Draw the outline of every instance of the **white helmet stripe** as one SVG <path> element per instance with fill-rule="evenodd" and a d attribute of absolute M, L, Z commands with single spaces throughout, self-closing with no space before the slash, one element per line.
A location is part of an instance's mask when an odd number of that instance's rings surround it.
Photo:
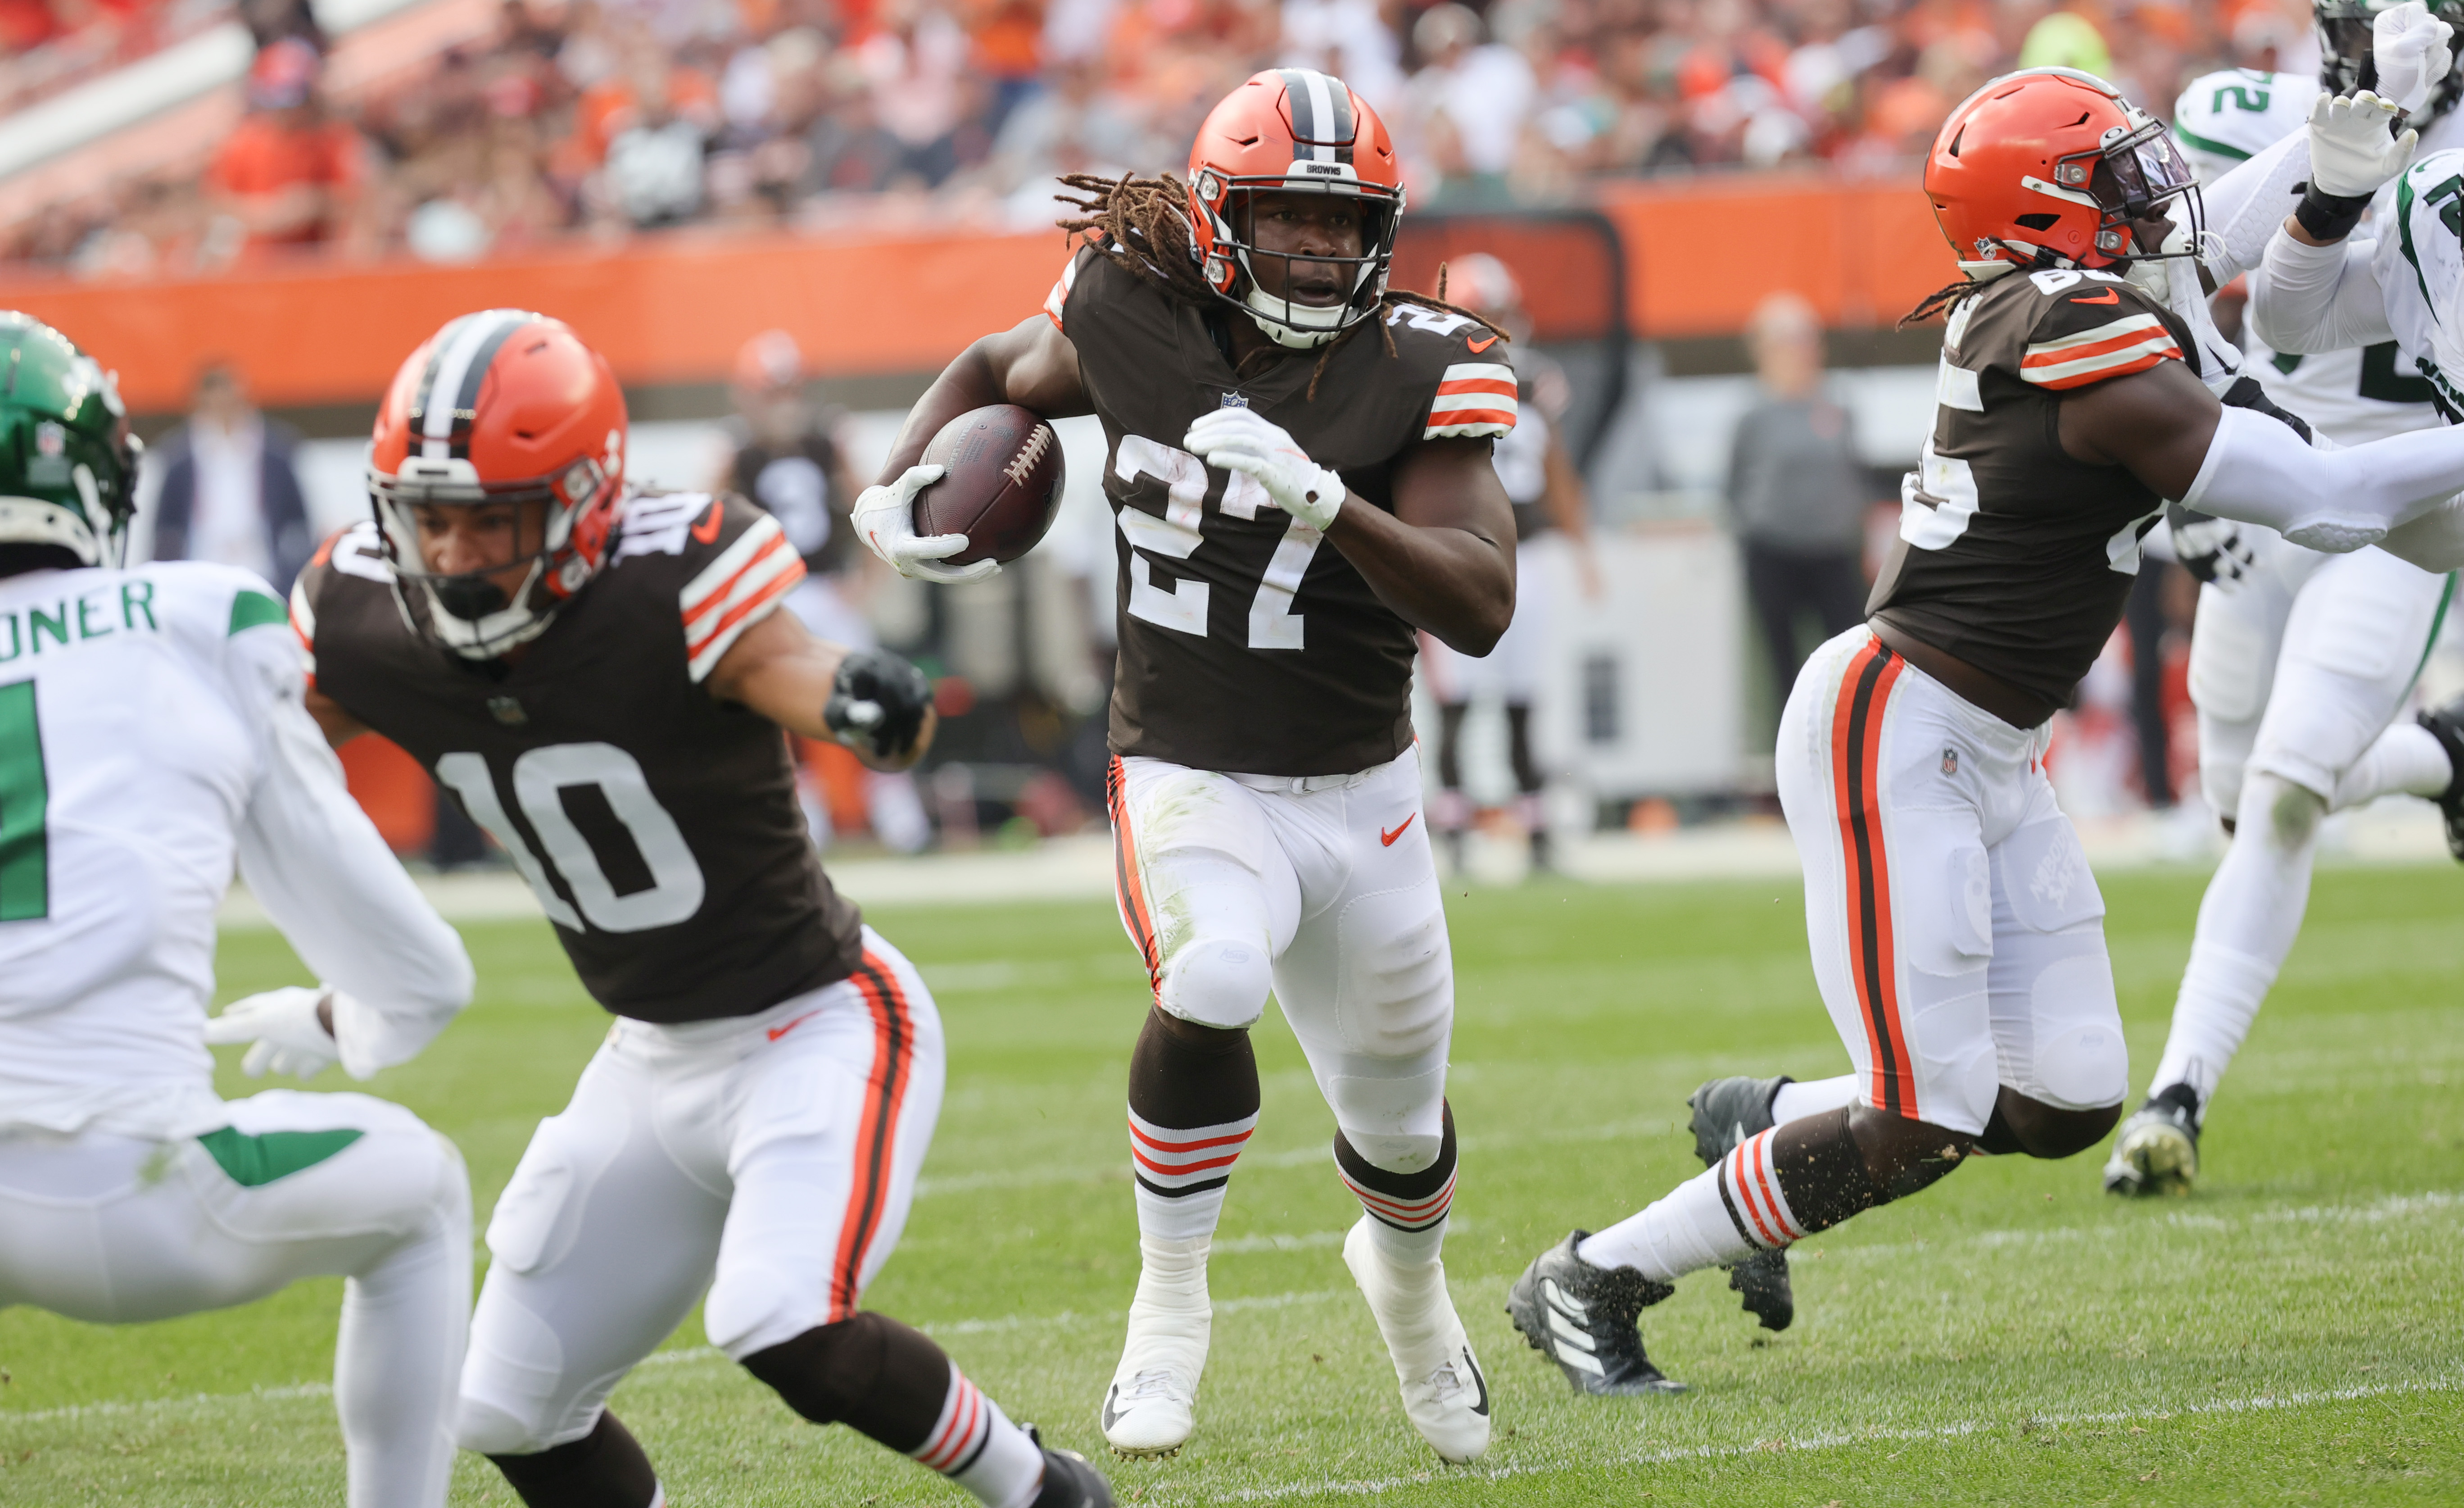
<path fill-rule="evenodd" d="M 1310 116 L 1314 126 L 1313 135 L 1328 139 L 1306 144 L 1310 160 L 1322 162 L 1335 162 L 1335 144 L 1332 139 L 1336 114 L 1328 76 L 1315 70 L 1306 70 L 1301 73 L 1308 91 Z"/>
<path fill-rule="evenodd" d="M 462 410 L 466 388 L 476 388 L 472 378 L 484 375 L 487 362 L 513 328 L 533 317 L 522 311 L 492 310 L 466 318 L 450 327 L 436 360 L 427 392 L 421 395 L 423 459 L 451 459 L 455 422 Z"/>

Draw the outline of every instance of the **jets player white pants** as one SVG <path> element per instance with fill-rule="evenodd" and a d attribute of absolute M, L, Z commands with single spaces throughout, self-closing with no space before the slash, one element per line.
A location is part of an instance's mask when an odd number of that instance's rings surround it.
<path fill-rule="evenodd" d="M 0 1309 L 24 1303 L 89 1322 L 139 1322 L 247 1303 L 313 1275 L 346 1275 L 333 1382 L 346 1453 L 349 1508 L 443 1508 L 451 1466 L 454 1381 L 462 1360 L 471 1284 L 470 1197 L 464 1164 L 451 1143 L 400 1106 L 361 1095 L 272 1091 L 228 1104 L 230 1126 L 200 1138 L 163 1141 L 95 1132 L 0 1135 Z"/>
<path fill-rule="evenodd" d="M 2248 770 L 2277 775 L 2340 807 L 2338 782 L 2392 722 L 2406 702 L 2453 586 L 2452 577 L 2433 575 L 2376 548 L 2326 556 L 2264 534 L 2254 566 L 2238 582 L 2201 588 L 2189 662 L 2189 690 L 2199 717 L 2202 790 L 2214 811 L 2233 815 Z"/>
<path fill-rule="evenodd" d="M 2399 791 L 2434 796 L 2453 773 L 2433 736 L 2409 722 L 2396 724 L 2453 592 L 2453 577 L 2433 575 L 2375 548 L 2331 557 L 2262 534 L 2252 566 L 2239 579 L 2202 588 L 2191 650 L 2189 690 L 2199 714 L 2202 788 L 2214 810 L 2236 820 L 2233 843 L 2207 891 L 2166 1047 L 2150 1092 L 2185 1083 L 2196 1092 L 2202 1119 L 2224 1072 L 2244 1039 L 2301 924 L 2315 855 L 2317 821 L 2328 812 Z"/>
<path fill-rule="evenodd" d="M 1442 900 L 1422 814 L 1418 747 L 1388 763 L 1346 776 L 1277 777 L 1213 772 L 1140 756 L 1116 760 L 1112 796 L 1117 891 L 1124 924 L 1148 964 L 1156 1004 L 1169 1014 L 1211 1029 L 1247 1029 L 1261 1018 L 1270 990 L 1277 999 L 1347 1140 L 1371 1164 L 1392 1170 L 1429 1167 L 1440 1156 L 1444 1078 L 1453 1008 L 1451 961 Z"/>
<path fill-rule="evenodd" d="M 704 1323 L 710 1342 L 737 1361 L 848 1316 L 902 1232 L 943 1095 L 944 1055 L 940 1025 L 928 988 L 903 955 L 869 928 L 857 975 L 748 1016 L 668 1027 L 619 1018 L 561 1113 L 541 1122 L 496 1208 L 486 1235 L 493 1260 L 473 1317 L 458 1430 L 463 1448 L 494 1454 L 533 1454 L 588 1434 L 616 1385 L 678 1325 L 707 1289 Z"/>
<path fill-rule="evenodd" d="M 1783 714 L 1775 763 L 1780 798 L 1804 871 L 1808 931 L 1817 986 L 1854 1065 L 1864 1104 L 1971 1136 L 1984 1130 L 2002 1086 L 2058 1109 L 2117 1105 L 2126 1093 L 2126 1056 L 2102 930 L 2103 903 L 2079 844 L 2041 767 L 2047 730 L 2016 728 L 1962 699 L 1887 649 L 1863 626 L 1823 644 L 1801 672 Z"/>

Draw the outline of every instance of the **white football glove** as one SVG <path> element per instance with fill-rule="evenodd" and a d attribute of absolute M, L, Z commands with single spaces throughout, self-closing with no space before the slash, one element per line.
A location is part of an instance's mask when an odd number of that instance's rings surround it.
<path fill-rule="evenodd" d="M 2390 129 L 2399 115 L 2394 104 L 2368 90 L 2349 98 L 2321 95 L 2314 101 L 2308 126 L 2311 183 L 2321 193 L 2344 198 L 2366 197 L 2405 170 L 2411 161 L 2419 135 L 2411 128 L 2390 138 Z"/>
<path fill-rule="evenodd" d="M 1349 492 L 1338 473 L 1316 464 L 1285 431 L 1248 408 L 1221 408 L 1203 414 L 1189 427 L 1182 446 L 1214 468 L 1246 474 L 1261 483 L 1277 505 L 1323 534 L 1333 521 Z"/>
<path fill-rule="evenodd" d="M 206 1022 L 205 1040 L 211 1045 L 252 1044 L 240 1068 L 249 1077 L 262 1077 L 271 1071 L 311 1079 L 340 1058 L 340 1047 L 319 1018 L 319 1008 L 340 992 L 324 987 L 288 987 L 246 997 L 229 1004 L 220 1015 Z"/>
<path fill-rule="evenodd" d="M 918 536 L 913 529 L 913 502 L 916 494 L 943 477 L 946 469 L 935 464 L 911 467 L 892 483 L 873 486 L 862 493 L 850 511 L 853 527 L 869 547 L 901 575 L 940 584 L 961 584 L 983 580 L 999 572 L 1000 564 L 987 559 L 960 567 L 946 567 L 932 564 L 967 548 L 966 534 Z"/>
<path fill-rule="evenodd" d="M 2410 1 L 2376 14 L 2372 27 L 2372 44 L 2378 92 L 2407 115 L 2420 111 L 2433 90 L 2452 71 L 2453 27 L 2431 15 L 2422 0 Z"/>

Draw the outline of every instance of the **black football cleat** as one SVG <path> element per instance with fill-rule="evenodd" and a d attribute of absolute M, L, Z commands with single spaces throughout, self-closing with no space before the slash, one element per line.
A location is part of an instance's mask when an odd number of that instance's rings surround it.
<path fill-rule="evenodd" d="M 1707 1169 L 1744 1141 L 1774 1125 L 1772 1108 L 1778 1089 L 1793 1080 L 1786 1075 L 1765 1079 L 1736 1076 L 1706 1080 L 1688 1099 L 1697 1153 Z M 1775 1332 L 1787 1329 L 1793 1318 L 1793 1289 L 1785 1250 L 1764 1251 L 1727 1269 L 1729 1287 L 1741 1296 L 1743 1309 L 1756 1316 L 1763 1327 Z"/>
<path fill-rule="evenodd" d="M 2442 707 L 2419 714 L 2418 722 L 2437 739 L 2450 759 L 2453 776 L 2447 787 L 2434 799 L 2442 813 L 2447 842 L 2453 856 L 2464 863 L 2464 697 Z"/>
<path fill-rule="evenodd" d="M 2142 1108 L 2123 1121 L 2101 1178 L 2106 1192 L 2124 1196 L 2162 1194 L 2188 1196 L 2198 1174 L 2199 1103 L 2196 1092 L 2187 1084 L 2172 1084 L 2151 1095 Z"/>
<path fill-rule="evenodd" d="M 1074 1452 L 1045 1447 L 1035 1425 L 1023 1427 L 1044 1455 L 1044 1482 L 1030 1508 L 1114 1508 L 1115 1500 L 1108 1482 L 1085 1457 Z"/>
<path fill-rule="evenodd" d="M 1556 1363 L 1576 1390 L 1604 1397 L 1682 1392 L 1685 1386 L 1669 1380 L 1648 1360 L 1638 1327 L 1639 1311 L 1669 1297 L 1675 1289 L 1628 1268 L 1601 1269 L 1582 1260 L 1575 1249 L 1591 1232 L 1578 1230 L 1535 1259 L 1510 1288 L 1506 1310 L 1529 1345 Z"/>

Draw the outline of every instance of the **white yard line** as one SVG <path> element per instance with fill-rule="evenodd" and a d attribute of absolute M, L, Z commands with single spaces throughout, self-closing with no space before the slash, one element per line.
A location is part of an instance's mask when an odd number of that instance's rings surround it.
<path fill-rule="evenodd" d="M 1834 1248 L 1837 1257 L 1856 1259 L 1926 1250 L 1936 1252 L 2120 1237 L 2159 1229 L 2197 1236 L 2232 1234 L 2255 1226 L 2340 1223 L 2374 1224 L 2464 1211 L 2464 1192 L 2434 1190 L 2383 1197 L 2365 1204 L 2308 1206 L 2256 1210 L 2237 1218 L 2179 1211 L 2141 1225 L 2107 1225 L 2042 1231 L 1998 1230 L 1980 1231 L 1939 1243 L 1894 1243 Z M 102 1402 L 23 1411 L 0 1410 L 0 1430 L 16 1425 L 244 1408 L 260 1403 L 328 1397 L 329 1384 L 307 1383 L 232 1393 Z M 1935 1439 L 1994 1427 L 1991 1420 L 1904 1432 L 1883 1431 L 1734 1446 L 1703 1447 L 1629 1458 L 1629 1463 L 1742 1453 L 1757 1450 L 1826 1448 L 1869 1439 Z M 930 1336 L 967 1336 L 1090 1325 L 1116 1325 L 1126 1319 L 1126 1310 L 967 1319 L 922 1325 Z M 2464 1378 L 2322 1393 L 2267 1395 L 2178 1408 L 2173 1412 L 2227 1412 L 2410 1391 L 2464 1389 Z M 1349 1288 L 1224 1298 L 1213 1305 L 1218 1313 L 1269 1311 L 1354 1297 Z M 1243 1253 L 1313 1249 L 1340 1245 L 1344 1231 L 1234 1237 L 1218 1250 Z M 1415 1475 L 1377 1482 L 1258 1489 L 1223 1500 L 1254 1500 L 1318 1492 L 1351 1495 L 1438 1478 Z M 657 1351 L 638 1364 L 644 1369 L 724 1362 L 722 1352 L 708 1345 Z M 2143 1414 L 2030 1416 L 2045 1424 L 2084 1424 L 2149 1416 Z M 1469 1276 L 1453 1281 L 1461 1303 L 1468 1287 L 1494 1279 Z M 1571 1466 L 1506 1469 L 1491 1475 L 1575 1469 Z"/>
<path fill-rule="evenodd" d="M 1422 1473 L 1378 1478 L 1294 1483 L 1182 1497 L 1159 1495 L 1149 1500 L 1215 1503 L 1276 1501 L 1304 1497 L 1372 1497 L 1407 1486 L 1538 1476 L 1707 1459 L 1731 1459 L 1761 1453 L 1831 1450 L 1862 1444 L 1950 1441 L 2019 1428 L 2055 1429 L 2127 1423 L 2138 1420 L 2283 1410 L 2388 1396 L 2464 1391 L 2464 1377 L 2453 1377 L 2330 1389 L 2216 1398 L 2157 1409 L 2067 1414 L 2027 1413 L 2013 1417 L 1970 1419 L 1942 1426 L 1771 1438 L 1748 1444 L 1674 1447 L 1614 1457 Z"/>

